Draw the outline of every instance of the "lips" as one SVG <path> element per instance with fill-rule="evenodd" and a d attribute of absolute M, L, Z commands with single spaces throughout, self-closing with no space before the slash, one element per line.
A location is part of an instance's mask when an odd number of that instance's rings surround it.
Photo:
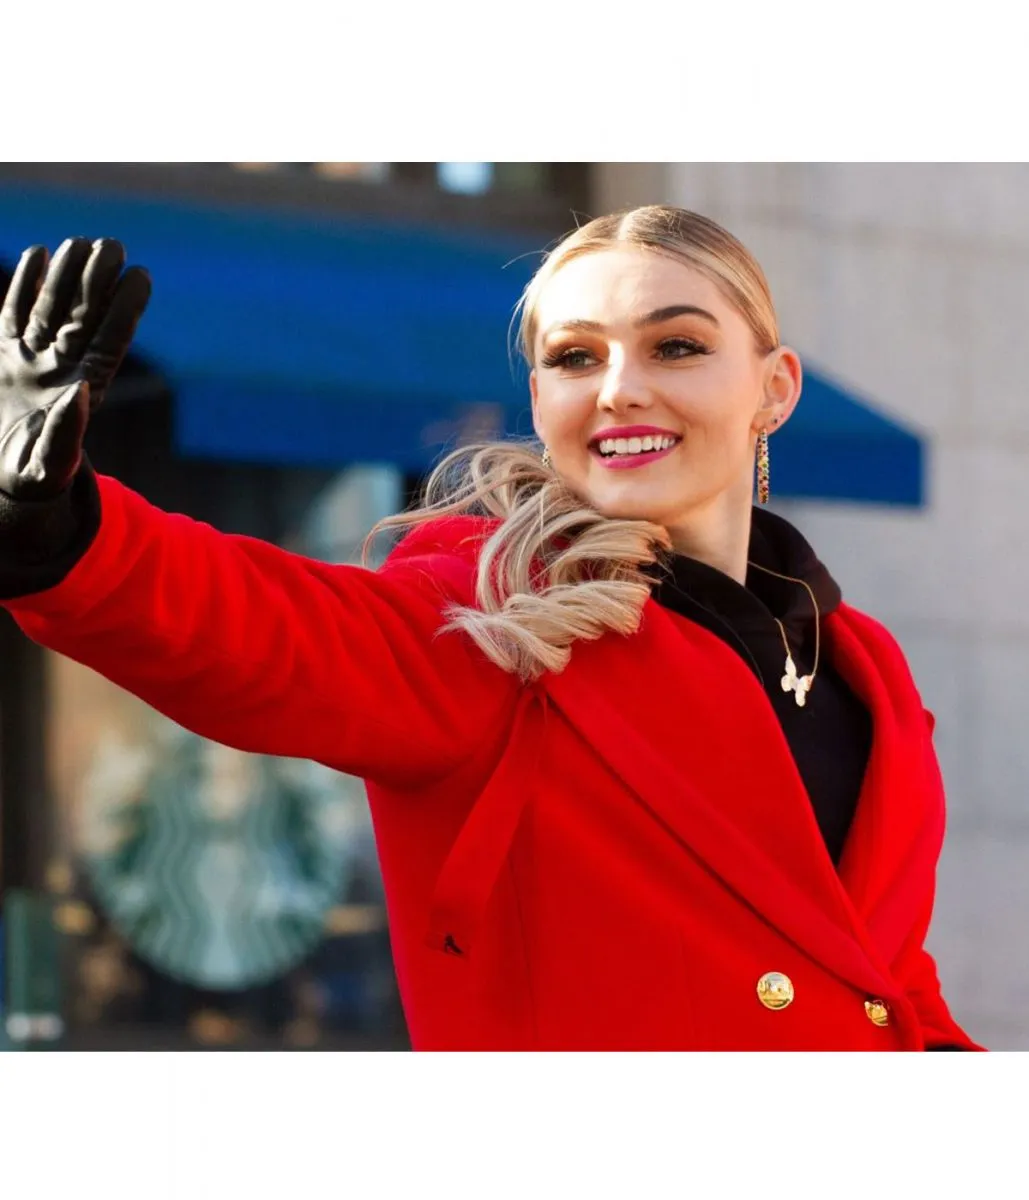
<path fill-rule="evenodd" d="M 608 470 L 629 470 L 640 467 L 648 467 L 652 463 L 675 453 L 683 439 L 677 433 L 652 426 L 632 425 L 603 430 L 590 441 L 590 453 L 596 462 Z"/>
<path fill-rule="evenodd" d="M 591 453 L 605 468 L 622 469 L 644 466 L 672 454 L 682 440 L 680 436 L 668 430 L 649 426 L 610 427 L 595 435 L 589 445 Z"/>

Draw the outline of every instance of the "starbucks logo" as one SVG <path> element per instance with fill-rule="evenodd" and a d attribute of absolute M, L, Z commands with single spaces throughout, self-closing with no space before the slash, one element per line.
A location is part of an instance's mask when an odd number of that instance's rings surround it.
<path fill-rule="evenodd" d="M 111 922 L 144 960 L 171 976 L 198 987 L 230 991 L 257 986 L 277 978 L 303 960 L 322 940 L 326 913 L 341 900 L 354 861 L 375 855 L 361 783 L 311 763 L 246 754 L 203 740 L 154 714 L 154 737 L 146 750 L 113 742 L 100 746 L 85 787 L 85 862 L 99 900 Z"/>

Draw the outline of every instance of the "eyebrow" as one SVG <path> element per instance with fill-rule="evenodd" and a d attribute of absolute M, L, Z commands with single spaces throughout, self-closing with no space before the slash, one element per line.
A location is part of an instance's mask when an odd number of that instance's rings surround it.
<path fill-rule="evenodd" d="M 680 304 L 668 306 L 654 310 L 634 322 L 635 329 L 665 322 L 679 316 L 686 315 L 698 316 L 718 327 L 719 323 L 716 317 L 708 311 L 695 305 Z M 544 338 L 558 330 L 600 333 L 605 329 L 601 322 L 579 319 L 555 323 L 544 332 Z"/>

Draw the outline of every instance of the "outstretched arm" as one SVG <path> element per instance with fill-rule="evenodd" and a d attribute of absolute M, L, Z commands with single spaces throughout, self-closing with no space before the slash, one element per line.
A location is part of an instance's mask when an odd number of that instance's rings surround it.
<path fill-rule="evenodd" d="M 514 699 L 515 683 L 489 664 L 461 634 L 437 636 L 446 602 L 468 582 L 473 567 L 438 545 L 430 528 L 408 537 L 381 573 L 321 564 L 251 538 L 224 535 L 201 523 L 160 511 L 115 481 L 94 476 L 81 451 L 87 422 L 126 353 L 151 291 L 148 276 L 138 268 L 124 269 L 125 253 L 118 242 L 72 239 L 49 262 L 39 246 L 23 254 L 0 313 L 0 599 L 31 638 L 100 672 L 194 732 L 245 750 L 315 759 L 358 776 L 404 784 L 441 774 L 458 764 Z"/>
<path fill-rule="evenodd" d="M 380 572 L 316 562 L 253 538 L 223 534 L 189 518 L 163 512 L 111 478 L 92 478 L 76 480 L 84 513 L 96 506 L 100 519 L 87 552 L 56 587 L 4 602 L 29 637 L 94 669 L 192 731 L 243 750 L 314 759 L 352 774 L 400 784 L 440 774 L 458 764 L 514 701 L 514 681 L 491 665 L 462 634 L 438 634 L 447 598 L 475 568 L 436 548 L 431 526 L 409 535 Z"/>

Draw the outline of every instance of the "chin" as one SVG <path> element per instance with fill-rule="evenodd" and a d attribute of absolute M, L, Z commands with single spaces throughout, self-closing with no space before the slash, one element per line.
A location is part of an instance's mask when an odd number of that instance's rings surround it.
<path fill-rule="evenodd" d="M 646 521 L 663 526 L 667 525 L 670 511 L 681 511 L 683 505 L 671 506 L 667 502 L 663 504 L 655 498 L 642 495 L 632 495 L 629 491 L 620 495 L 604 494 L 591 497 L 591 504 L 604 516 L 613 519 L 636 520 Z"/>

